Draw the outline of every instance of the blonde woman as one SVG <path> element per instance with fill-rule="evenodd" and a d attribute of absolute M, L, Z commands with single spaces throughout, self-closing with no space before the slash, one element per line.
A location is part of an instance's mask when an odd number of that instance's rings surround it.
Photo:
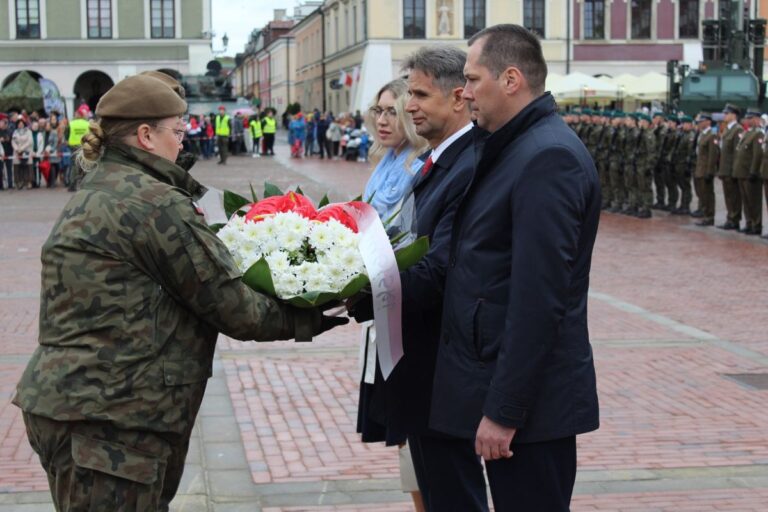
<path fill-rule="evenodd" d="M 365 188 L 364 197 L 376 210 L 383 221 L 391 218 L 399 212 L 404 199 L 411 194 L 414 182 L 419 176 L 423 163 L 418 157 L 428 149 L 428 142 L 416 134 L 410 115 L 405 110 L 408 94 L 408 85 L 404 79 L 396 79 L 383 86 L 376 95 L 367 115 L 367 125 L 375 140 L 370 152 L 370 159 L 375 165 L 375 169 Z M 387 411 L 388 407 L 383 378 L 375 358 L 375 329 L 370 321 L 363 324 L 363 344 L 361 348 L 361 359 L 363 363 L 359 402 L 357 431 L 361 434 L 363 442 L 384 442 L 389 446 L 400 445 L 401 478 L 404 491 L 411 493 L 417 510 L 424 510 L 408 449 L 405 445 L 407 433 L 388 428 Z"/>

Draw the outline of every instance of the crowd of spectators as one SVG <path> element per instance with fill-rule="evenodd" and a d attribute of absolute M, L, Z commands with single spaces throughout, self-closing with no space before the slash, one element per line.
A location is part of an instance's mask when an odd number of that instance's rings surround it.
<path fill-rule="evenodd" d="M 65 186 L 74 188 L 74 179 L 72 172 L 72 152 L 74 148 L 70 143 L 70 122 L 64 115 L 54 112 L 44 116 L 35 111 L 29 113 L 23 110 L 4 113 L 0 113 L 0 156 L 2 160 L 0 167 L 0 190 L 11 190 L 15 189 Z M 90 116 L 90 111 L 87 106 L 78 109 L 76 115 L 80 120 Z"/>

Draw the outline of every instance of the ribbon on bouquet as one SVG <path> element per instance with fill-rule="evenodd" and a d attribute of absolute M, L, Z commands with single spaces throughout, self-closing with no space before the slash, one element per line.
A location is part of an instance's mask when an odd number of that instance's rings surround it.
<path fill-rule="evenodd" d="M 400 275 L 392 245 L 376 210 L 369 204 L 361 202 L 353 202 L 345 210 L 356 219 L 358 225 L 359 241 L 359 249 L 370 280 L 372 292 L 377 354 L 383 377 L 387 379 L 403 355 L 401 316 L 402 299 Z"/>

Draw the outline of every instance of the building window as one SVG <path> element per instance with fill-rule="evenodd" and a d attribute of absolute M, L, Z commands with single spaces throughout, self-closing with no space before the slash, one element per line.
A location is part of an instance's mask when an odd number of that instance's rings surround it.
<path fill-rule="evenodd" d="M 151 0 L 151 38 L 175 38 L 175 23 L 174 0 Z"/>
<path fill-rule="evenodd" d="M 87 0 L 88 29 L 88 38 L 112 38 L 112 17 L 111 0 Z"/>
<path fill-rule="evenodd" d="M 584 0 L 584 39 L 605 39 L 605 4 L 604 0 Z"/>
<path fill-rule="evenodd" d="M 692 38 L 697 39 L 699 36 L 699 0 L 679 0 L 679 38 Z"/>
<path fill-rule="evenodd" d="M 464 37 L 468 39 L 478 32 L 484 29 L 486 16 L 485 9 L 485 0 L 465 0 L 464 7 Z"/>
<path fill-rule="evenodd" d="M 524 26 L 538 35 L 543 39 L 545 36 L 545 0 L 524 0 Z"/>
<path fill-rule="evenodd" d="M 357 5 L 353 5 L 352 25 L 353 27 L 353 42 L 355 45 L 358 41 L 358 36 L 357 31 L 358 27 L 357 12 Z"/>
<path fill-rule="evenodd" d="M 425 0 L 404 0 L 404 38 L 409 39 L 421 39 L 425 38 L 425 27 L 426 23 L 425 10 Z"/>
<path fill-rule="evenodd" d="M 634 39 L 651 39 L 652 0 L 632 0 L 631 5 L 631 37 Z"/>
<path fill-rule="evenodd" d="M 38 39 L 41 37 L 40 32 L 40 19 L 39 0 L 16 0 L 16 37 L 19 39 Z"/>

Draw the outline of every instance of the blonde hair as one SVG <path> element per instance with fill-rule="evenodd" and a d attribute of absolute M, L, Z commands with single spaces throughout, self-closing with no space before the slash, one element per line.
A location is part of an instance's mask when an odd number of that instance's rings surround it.
<path fill-rule="evenodd" d="M 410 153 L 406 161 L 406 170 L 410 171 L 411 165 L 415 159 L 429 148 L 429 142 L 417 134 L 411 118 L 407 113 L 405 109 L 408 98 L 408 86 L 406 80 L 398 78 L 384 85 L 376 94 L 366 115 L 366 123 L 369 132 L 373 135 L 374 143 L 369 153 L 371 163 L 375 166 L 383 157 L 388 148 L 381 145 L 377 137 L 376 120 L 371 109 L 377 106 L 381 96 L 384 92 L 388 91 L 396 98 L 394 107 L 397 114 L 397 123 L 404 134 L 407 146 L 410 147 Z"/>
<path fill-rule="evenodd" d="M 89 121 L 89 131 L 81 138 L 81 146 L 77 151 L 75 157 L 82 169 L 89 170 L 95 167 L 103 155 L 106 147 L 117 142 L 121 142 L 125 137 L 134 134 L 140 125 L 145 124 L 153 125 L 158 121 L 154 119 L 137 120 L 127 119 L 100 118 L 102 119 Z"/>

